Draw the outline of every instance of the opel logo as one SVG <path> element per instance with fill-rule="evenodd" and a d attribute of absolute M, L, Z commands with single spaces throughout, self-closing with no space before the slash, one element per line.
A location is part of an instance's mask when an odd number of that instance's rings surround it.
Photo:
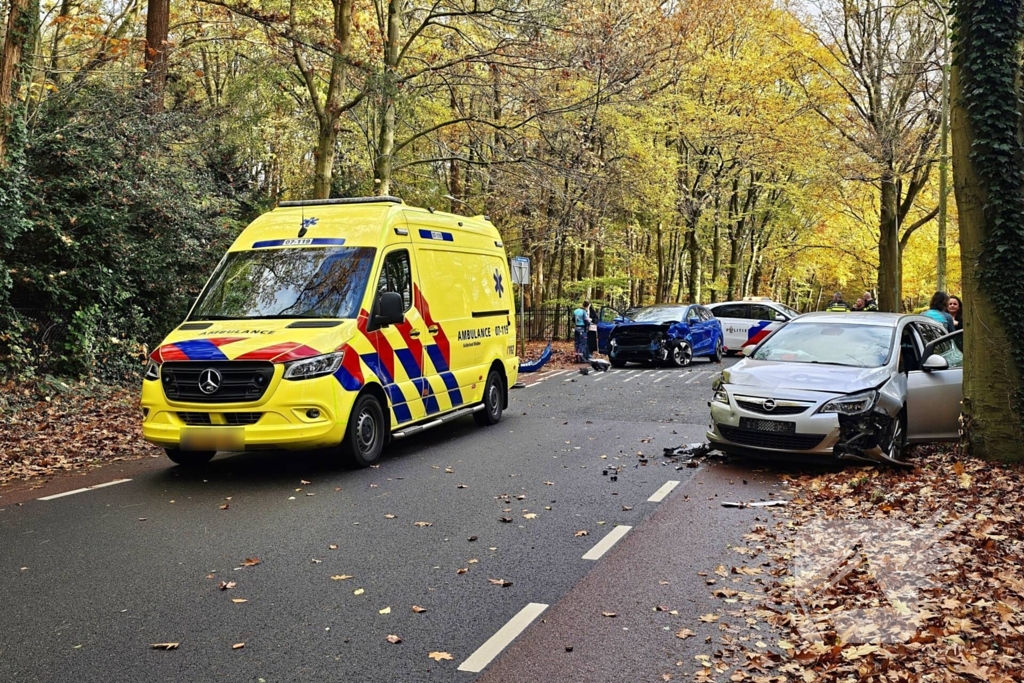
<path fill-rule="evenodd" d="M 221 387 L 222 377 L 218 370 L 211 368 L 207 368 L 200 373 L 199 380 L 199 389 L 205 394 L 209 395 L 214 393 Z"/>
<path fill-rule="evenodd" d="M 766 399 L 762 404 L 763 409 L 767 412 L 773 411 L 776 407 L 776 402 L 772 399 Z"/>

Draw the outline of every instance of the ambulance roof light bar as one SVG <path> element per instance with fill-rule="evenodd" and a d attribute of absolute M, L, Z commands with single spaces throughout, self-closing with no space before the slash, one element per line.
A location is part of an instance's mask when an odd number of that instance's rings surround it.
<path fill-rule="evenodd" d="M 278 207 L 313 206 L 347 204 L 380 203 L 387 203 L 404 204 L 401 198 L 393 196 L 374 196 L 372 197 L 357 197 L 328 199 L 296 200 L 283 201 L 279 203 Z"/>

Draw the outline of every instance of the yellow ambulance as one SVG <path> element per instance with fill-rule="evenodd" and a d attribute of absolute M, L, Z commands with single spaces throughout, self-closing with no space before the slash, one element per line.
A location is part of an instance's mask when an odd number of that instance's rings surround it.
<path fill-rule="evenodd" d="M 498 230 L 484 217 L 471 218 L 408 206 L 394 196 L 286 202 L 248 225 L 226 253 L 186 318 L 148 358 L 141 396 L 144 438 L 164 448 L 173 462 L 189 466 L 206 464 L 218 450 L 339 448 L 358 466 L 374 464 L 388 442 L 470 414 L 483 426 L 499 422 L 518 372 L 513 299 L 507 258 Z"/>

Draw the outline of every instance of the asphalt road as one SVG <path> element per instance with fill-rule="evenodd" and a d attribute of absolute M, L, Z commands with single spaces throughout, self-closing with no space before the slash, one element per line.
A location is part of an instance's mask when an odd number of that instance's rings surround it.
<path fill-rule="evenodd" d="M 188 472 L 161 460 L 104 469 L 86 479 L 58 479 L 19 505 L 9 494 L 0 500 L 0 681 L 528 681 L 658 681 L 697 645 L 673 638 L 672 631 L 697 624 L 711 599 L 698 571 L 714 565 L 743 536 L 758 512 L 720 508 L 719 498 L 757 499 L 777 495 L 775 478 L 740 466 L 684 468 L 662 457 L 663 448 L 704 440 L 711 377 L 720 368 L 700 360 L 685 370 L 631 368 L 583 376 L 574 371 L 523 377 L 531 386 L 516 391 L 500 425 L 480 429 L 468 418 L 392 445 L 378 468 L 347 470 L 329 453 L 220 454 L 205 470 Z M 525 627 L 518 639 L 476 652 L 511 621 Z M 125 471 L 132 481 L 47 500 L 41 497 L 121 478 Z M 611 532 L 618 541 L 599 559 L 582 559 Z M 678 611 L 669 621 L 652 607 L 667 602 Z M 174 651 L 153 650 L 152 643 L 180 642 Z M 673 486 L 660 503 L 647 499 Z M 452 659 L 431 659 L 431 653 L 448 653 Z"/>

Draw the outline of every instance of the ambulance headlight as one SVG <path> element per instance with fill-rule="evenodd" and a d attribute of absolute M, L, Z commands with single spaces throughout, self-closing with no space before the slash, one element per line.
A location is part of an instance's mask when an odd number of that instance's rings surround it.
<path fill-rule="evenodd" d="M 154 381 L 159 379 L 159 371 L 160 365 L 151 358 L 147 363 L 144 373 L 144 379 Z"/>
<path fill-rule="evenodd" d="M 286 363 L 283 378 L 287 380 L 298 380 L 314 378 L 333 374 L 338 370 L 342 363 L 344 352 L 332 353 Z"/>

